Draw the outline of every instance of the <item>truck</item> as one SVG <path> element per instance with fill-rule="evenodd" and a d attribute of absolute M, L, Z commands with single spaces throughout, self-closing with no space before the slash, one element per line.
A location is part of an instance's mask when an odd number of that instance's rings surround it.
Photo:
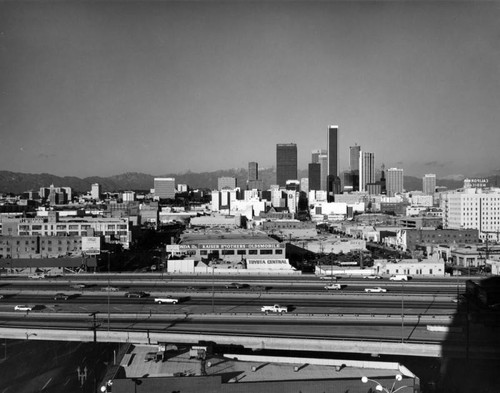
<path fill-rule="evenodd" d="M 279 304 L 275 304 L 271 306 L 263 306 L 261 307 L 261 311 L 267 314 L 270 312 L 279 313 L 287 313 L 288 311 L 288 307 L 284 306 L 280 306 Z"/>
<path fill-rule="evenodd" d="M 403 274 L 395 274 L 397 275 L 392 275 L 389 279 L 389 280 L 396 281 L 408 281 L 411 277 L 407 275 Z"/>
<path fill-rule="evenodd" d="M 154 299 L 154 302 L 160 304 L 164 303 L 171 304 L 177 304 L 179 301 L 179 299 L 170 297 L 171 296 L 166 296 L 168 297 L 159 297 Z"/>

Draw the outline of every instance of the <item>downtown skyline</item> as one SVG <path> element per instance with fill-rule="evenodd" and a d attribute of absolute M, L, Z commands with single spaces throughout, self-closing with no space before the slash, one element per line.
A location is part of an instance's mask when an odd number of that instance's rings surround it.
<path fill-rule="evenodd" d="M 439 178 L 456 175 L 472 176 L 500 169 L 495 156 L 499 143 L 500 99 L 498 3 L 446 2 L 428 3 L 406 2 L 202 2 L 4 2 L 0 4 L 2 71 L 0 170 L 28 173 L 52 173 L 59 176 L 107 176 L 130 172 L 159 174 L 212 171 L 231 168 L 246 168 L 249 162 L 258 162 L 260 168 L 274 167 L 277 143 L 297 143 L 299 169 L 307 168 L 313 150 L 327 148 L 326 130 L 329 124 L 338 124 L 339 172 L 349 169 L 349 147 L 356 144 L 375 155 L 375 166 L 400 167 L 413 177 L 435 172 Z"/>

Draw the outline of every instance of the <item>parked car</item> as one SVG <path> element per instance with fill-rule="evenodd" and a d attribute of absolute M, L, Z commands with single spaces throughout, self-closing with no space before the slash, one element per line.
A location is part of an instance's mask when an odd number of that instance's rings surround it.
<path fill-rule="evenodd" d="M 68 300 L 70 296 L 63 293 L 56 293 L 54 296 L 54 300 Z"/>
<path fill-rule="evenodd" d="M 141 298 L 149 296 L 151 294 L 141 291 L 131 291 L 133 292 L 129 292 L 125 293 L 125 297 L 132 298 Z"/>
<path fill-rule="evenodd" d="M 383 293 L 387 292 L 387 289 L 379 287 L 376 287 L 372 288 L 365 288 L 364 292 L 375 293 Z"/>
<path fill-rule="evenodd" d="M 32 311 L 33 307 L 32 306 L 24 305 L 16 305 L 14 308 L 15 311 Z"/>

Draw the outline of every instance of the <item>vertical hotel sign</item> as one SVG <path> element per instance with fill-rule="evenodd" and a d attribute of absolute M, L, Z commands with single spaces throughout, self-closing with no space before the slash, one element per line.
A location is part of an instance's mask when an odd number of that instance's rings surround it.
<path fill-rule="evenodd" d="M 82 252 L 86 255 L 99 255 L 100 253 L 100 238 L 98 237 L 82 237 Z"/>

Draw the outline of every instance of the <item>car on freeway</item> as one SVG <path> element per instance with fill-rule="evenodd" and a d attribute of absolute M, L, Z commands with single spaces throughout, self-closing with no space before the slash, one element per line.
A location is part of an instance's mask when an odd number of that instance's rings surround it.
<path fill-rule="evenodd" d="M 111 286 L 106 286 L 108 287 L 103 287 L 102 286 L 101 291 L 111 292 L 115 292 L 119 290 L 119 288 Z"/>
<path fill-rule="evenodd" d="M 339 284 L 331 283 L 333 284 L 330 284 L 324 287 L 327 290 L 341 290 L 342 288 L 343 287 Z"/>
<path fill-rule="evenodd" d="M 389 279 L 389 280 L 396 281 L 407 281 L 412 278 L 411 277 L 407 275 L 403 274 L 395 274 L 397 275 L 392 275 Z"/>
<path fill-rule="evenodd" d="M 166 303 L 167 304 L 176 304 L 180 301 L 178 300 L 180 299 L 174 298 L 170 295 L 169 295 L 162 297 L 158 297 L 154 299 L 154 302 L 160 304 Z"/>
<path fill-rule="evenodd" d="M 32 279 L 43 279 L 47 276 L 45 274 L 41 273 L 37 273 L 29 275 L 29 278 Z"/>
<path fill-rule="evenodd" d="M 243 288 L 248 287 L 248 284 L 235 283 L 232 283 L 230 284 L 225 285 L 226 290 L 227 289 L 239 289 Z"/>
<path fill-rule="evenodd" d="M 139 298 L 148 297 L 150 294 L 143 291 L 133 291 L 125 293 L 125 297 L 132 298 Z"/>
<path fill-rule="evenodd" d="M 32 306 L 24 305 L 16 305 L 14 308 L 15 311 L 32 311 L 33 307 Z"/>
<path fill-rule="evenodd" d="M 71 297 L 69 295 L 62 293 L 56 293 L 54 296 L 54 300 L 67 300 Z"/>
<path fill-rule="evenodd" d="M 3 299 L 5 296 L 1 294 L 0 295 L 0 299 Z"/>
<path fill-rule="evenodd" d="M 87 285 L 85 284 L 78 283 L 70 285 L 71 288 L 78 289 L 82 289 L 87 287 Z"/>
<path fill-rule="evenodd" d="M 379 275 L 369 275 L 364 277 L 366 279 L 383 279 L 383 277 Z"/>
<path fill-rule="evenodd" d="M 383 293 L 387 292 L 387 289 L 379 287 L 375 287 L 373 288 L 365 288 L 365 290 L 363 291 L 370 293 Z"/>

